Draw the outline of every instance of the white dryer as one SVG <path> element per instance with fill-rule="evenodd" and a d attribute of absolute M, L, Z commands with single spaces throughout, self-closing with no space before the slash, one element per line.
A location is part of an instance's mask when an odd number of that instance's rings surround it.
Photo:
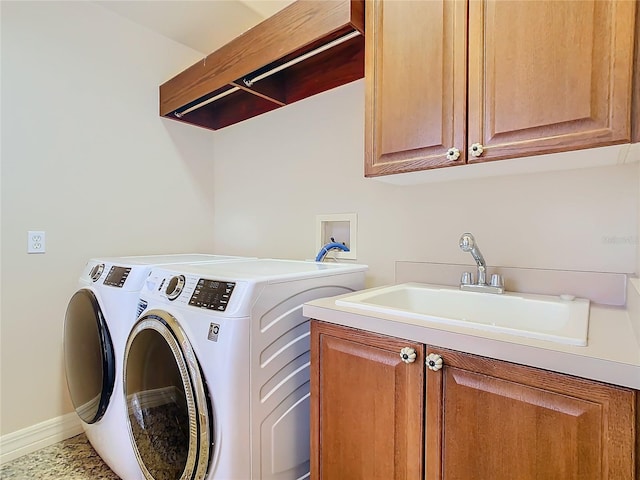
<path fill-rule="evenodd" d="M 360 265 L 262 259 L 253 261 L 154 268 L 141 292 L 141 314 L 128 339 L 125 351 L 124 387 L 132 446 L 147 480 L 297 480 L 309 477 L 309 390 L 310 362 L 309 319 L 302 315 L 303 303 L 364 288 L 366 266 Z"/>
<path fill-rule="evenodd" d="M 140 291 L 152 267 L 156 265 L 207 262 L 240 261 L 242 257 L 199 254 L 181 254 L 126 257 L 94 258 L 89 261 L 80 276 L 78 289 L 68 303 L 64 326 L 64 346 L 66 377 L 71 399 L 87 437 L 97 452 L 117 475 L 125 479 L 132 480 L 144 478 L 132 450 L 127 429 L 126 413 L 122 387 L 122 369 L 126 340 L 136 320 Z"/>

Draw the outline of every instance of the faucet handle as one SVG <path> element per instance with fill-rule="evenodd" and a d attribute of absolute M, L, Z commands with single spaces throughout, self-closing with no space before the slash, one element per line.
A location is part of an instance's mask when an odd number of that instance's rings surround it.
<path fill-rule="evenodd" d="M 474 277 L 472 272 L 464 272 L 461 277 L 460 285 L 472 285 L 474 282 Z"/>
<path fill-rule="evenodd" d="M 491 278 L 490 285 L 496 287 L 504 287 L 503 277 L 499 274 L 492 274 Z"/>

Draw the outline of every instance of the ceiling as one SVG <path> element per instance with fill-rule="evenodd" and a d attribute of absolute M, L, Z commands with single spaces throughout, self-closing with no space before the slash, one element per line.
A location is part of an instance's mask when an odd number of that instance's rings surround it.
<path fill-rule="evenodd" d="M 132 21 L 194 49 L 206 55 L 216 50 L 231 40 L 288 5 L 295 0 L 123 0 L 96 0 L 95 3 Z"/>

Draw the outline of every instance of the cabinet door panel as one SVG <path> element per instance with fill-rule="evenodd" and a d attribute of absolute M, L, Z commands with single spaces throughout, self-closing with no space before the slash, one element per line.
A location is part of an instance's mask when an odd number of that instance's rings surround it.
<path fill-rule="evenodd" d="M 440 350 L 445 366 L 441 371 L 427 373 L 427 451 L 433 442 L 442 441 L 441 460 L 427 458 L 427 479 L 462 480 L 474 479 L 509 480 L 516 478 L 520 480 L 597 480 L 632 479 L 634 474 L 631 460 L 634 443 L 633 419 L 635 397 L 632 391 L 553 373 L 459 353 Z"/>
<path fill-rule="evenodd" d="M 365 72 L 366 84 L 365 145 L 366 151 L 365 176 L 373 176 L 464 163 L 464 136 L 466 117 L 466 2 L 442 0 L 416 1 L 389 1 L 373 0 L 367 2 L 367 23 Z M 462 151 L 459 161 L 451 162 L 446 159 L 446 151 L 454 145 Z"/>
<path fill-rule="evenodd" d="M 311 413 L 312 478 L 319 480 L 422 480 L 423 401 L 424 349 L 421 345 L 351 329 L 313 322 L 312 326 Z M 404 364 L 399 355 L 401 347 L 410 346 L 417 350 L 416 363 Z"/>
<path fill-rule="evenodd" d="M 469 131 L 468 144 L 481 143 L 485 149 L 483 155 L 469 161 L 482 161 L 583 148 L 630 141 L 630 116 L 634 28 L 634 2 L 589 0 L 575 1 L 515 1 L 486 0 L 469 2 Z"/>
<path fill-rule="evenodd" d="M 547 472 L 546 479 L 600 479 L 601 459 L 598 454 L 602 446 L 599 431 L 603 417 L 600 405 L 576 398 L 572 398 L 510 382 L 449 367 L 445 375 L 445 386 L 444 411 L 458 413 L 445 416 L 445 432 L 443 449 L 445 453 L 444 479 L 463 479 L 471 471 L 478 478 L 512 478 L 512 472 L 518 472 L 518 478 L 539 478 L 539 472 Z M 464 433 L 464 444 L 456 435 Z M 508 439 L 508 441 L 494 444 L 497 439 Z"/>

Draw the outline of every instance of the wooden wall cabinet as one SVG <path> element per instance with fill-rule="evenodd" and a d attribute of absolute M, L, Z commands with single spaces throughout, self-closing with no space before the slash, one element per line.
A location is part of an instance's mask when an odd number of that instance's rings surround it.
<path fill-rule="evenodd" d="M 566 1 L 435 0 L 426 2 L 399 2 L 386 0 L 368 0 L 366 4 L 365 75 L 366 81 L 365 176 L 375 176 L 601 146 L 631 141 L 631 116 L 636 2 L 625 0 L 600 1 L 596 0 Z M 446 154 L 456 148 L 460 156 Z"/>
<path fill-rule="evenodd" d="M 313 320 L 311 334 L 311 475 L 314 480 L 366 480 L 370 479 L 401 480 L 633 480 L 638 478 L 638 393 L 632 390 L 468 354 L 423 345 Z M 439 355 L 443 362 L 437 370 L 425 369 L 425 353 Z M 399 351 L 406 346 L 416 349 L 415 363 L 403 363 Z M 424 438 L 419 438 L 424 426 Z"/>

